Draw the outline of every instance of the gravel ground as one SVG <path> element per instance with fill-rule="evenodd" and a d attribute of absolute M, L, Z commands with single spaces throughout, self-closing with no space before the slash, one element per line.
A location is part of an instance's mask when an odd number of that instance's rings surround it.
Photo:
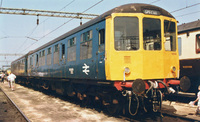
<path fill-rule="evenodd" d="M 6 81 L 4 84 L 0 84 L 3 89 L 19 107 L 29 119 L 30 121 L 35 122 L 86 122 L 103 122 L 124 122 L 125 120 L 119 118 L 111 117 L 101 112 L 95 111 L 97 110 L 87 108 L 83 108 L 78 105 L 63 100 L 59 98 L 56 98 L 38 91 L 35 91 L 32 89 L 21 86 L 17 84 L 15 86 L 15 91 L 13 91 L 8 87 L 8 83 Z"/>

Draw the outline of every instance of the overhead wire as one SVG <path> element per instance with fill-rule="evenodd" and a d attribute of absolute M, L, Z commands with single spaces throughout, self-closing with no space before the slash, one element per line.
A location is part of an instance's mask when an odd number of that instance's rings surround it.
<path fill-rule="evenodd" d="M 53 32 L 60 28 L 74 19 L 75 18 L 73 18 L 69 20 L 56 28 L 45 35 L 38 40 L 40 40 Z M 86 12 L 87 11 L 92 8 L 104 0 L 101 0 L 101 1 L 95 4 L 84 11 L 82 13 Z"/>
<path fill-rule="evenodd" d="M 104 1 L 105 0 L 102 0 L 98 2 L 84 11 L 81 13 L 83 13 L 89 10 L 100 3 Z"/>
<path fill-rule="evenodd" d="M 177 12 L 185 9 L 199 5 L 200 5 L 200 3 L 198 3 L 188 6 L 187 4 L 186 7 L 181 8 L 173 11 L 171 13 Z M 197 13 L 199 13 L 200 11 L 195 11 L 197 12 L 193 12 L 185 14 L 175 16 L 176 18 L 185 16 Z M 186 0 L 186 2 L 187 2 L 187 1 Z"/>
<path fill-rule="evenodd" d="M 160 1 L 161 0 L 156 0 L 150 3 L 151 4 L 152 4 Z"/>
<path fill-rule="evenodd" d="M 69 20 L 56 28 L 45 35 L 38 40 L 40 40 L 53 32 L 60 28 L 74 19 L 75 18 L 73 18 Z M 97 5 L 103 1 L 104 0 L 102 0 L 98 2 L 93 5 L 87 9 L 80 13 L 83 13 L 87 11 Z"/>
<path fill-rule="evenodd" d="M 193 12 L 189 13 L 176 16 L 175 15 L 176 18 L 185 16 L 193 14 L 199 13 L 200 11 L 195 11 L 197 12 Z"/>
<path fill-rule="evenodd" d="M 73 0 L 65 6 L 58 11 L 61 11 L 74 2 L 76 0 Z M 39 24 L 39 25 L 43 23 L 49 19 L 51 18 L 48 18 L 46 19 Z M 38 27 L 37 25 L 36 27 Z"/>
<path fill-rule="evenodd" d="M 24 46 L 24 45 L 28 39 L 28 37 L 17 50 L 18 53 L 19 51 L 19 49 Z M 35 30 L 36 30 L 37 26 L 31 31 L 31 33 L 27 36 L 30 37 Z M 22 51 L 21 50 L 21 52 L 22 52 Z"/>
<path fill-rule="evenodd" d="M 75 18 L 73 18 L 69 20 L 56 28 L 45 35 L 43 37 L 39 38 L 37 42 L 42 39 L 48 35 L 52 33 L 66 24 L 73 20 Z M 103 1 L 105 0 L 102 0 L 98 2 L 93 5 L 87 9 L 80 13 L 83 13 L 89 10 Z M 36 43 L 35 41 L 34 43 L 33 43 L 28 47 L 22 51 L 21 52 L 25 51 L 26 50 L 32 46 L 32 45 Z"/>
<path fill-rule="evenodd" d="M 172 13 L 183 10 L 188 8 L 193 7 L 200 4 L 200 3 L 198 3 L 188 6 L 175 10 L 169 13 Z"/>
<path fill-rule="evenodd" d="M 40 25 L 46 21 L 50 18 L 48 18 L 46 19 L 39 24 L 39 25 L 35 26 L 31 32 L 28 36 L 29 38 L 31 36 L 38 27 Z M 72 0 L 72 1 L 59 10 L 60 11 L 64 9 L 75 1 L 76 0 Z M 20 47 L 24 46 L 25 42 L 29 39 L 26 39 L 19 48 L 22 48 Z M 25 50 L 21 51 L 22 53 L 24 51 L 30 47 L 30 46 L 25 49 Z M 31 46 L 36 43 L 35 41 L 32 45 L 31 43 Z"/>

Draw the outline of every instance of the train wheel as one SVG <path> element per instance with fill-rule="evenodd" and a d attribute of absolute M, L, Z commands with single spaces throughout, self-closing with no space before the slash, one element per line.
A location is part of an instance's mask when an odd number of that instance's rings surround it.
<path fill-rule="evenodd" d="M 90 106 L 92 102 L 92 98 L 91 97 L 86 95 L 87 94 L 84 94 L 82 95 L 83 99 L 81 101 L 81 105 L 82 107 L 89 106 Z"/>
<path fill-rule="evenodd" d="M 76 95 L 74 94 L 76 94 L 72 83 L 68 83 L 70 84 L 66 85 L 65 93 L 66 95 L 72 97 Z"/>
<path fill-rule="evenodd" d="M 112 101 L 116 103 L 109 103 L 109 105 L 106 105 L 107 110 L 111 115 L 116 114 L 118 114 L 121 107 L 120 106 L 117 100 L 116 99 L 112 99 L 114 100 Z"/>
<path fill-rule="evenodd" d="M 103 107 L 102 104 L 102 98 L 99 96 L 95 96 L 94 99 L 94 107 L 97 108 L 101 109 Z"/>
<path fill-rule="evenodd" d="M 22 84 L 21 80 L 17 80 L 17 82 L 18 84 Z"/>
<path fill-rule="evenodd" d="M 47 81 L 46 83 L 44 80 L 43 86 L 42 84 L 43 89 L 48 90 L 49 89 L 49 85 Z"/>
<path fill-rule="evenodd" d="M 27 80 L 25 82 L 26 86 L 28 86 L 30 82 Z"/>
<path fill-rule="evenodd" d="M 110 96 L 106 99 L 108 100 L 103 100 L 103 105 L 105 105 L 107 110 L 109 113 L 110 114 L 112 115 L 117 114 L 119 113 L 122 107 L 122 105 L 120 103 L 120 97 L 112 95 L 113 96 L 115 97 L 112 97 Z"/>
<path fill-rule="evenodd" d="M 50 89 L 53 91 L 57 90 L 56 89 L 55 85 L 56 85 L 55 81 L 51 81 L 50 84 L 51 85 Z"/>

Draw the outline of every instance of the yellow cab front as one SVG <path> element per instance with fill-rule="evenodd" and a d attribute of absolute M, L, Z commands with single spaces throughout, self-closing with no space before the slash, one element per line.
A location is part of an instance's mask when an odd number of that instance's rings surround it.
<path fill-rule="evenodd" d="M 167 17 L 160 15 L 149 15 L 141 13 L 114 13 L 110 16 L 106 18 L 106 49 L 105 60 L 106 80 L 117 81 L 129 81 L 138 79 L 147 80 L 166 79 L 175 78 L 179 77 L 179 62 L 178 51 L 177 36 L 177 32 L 176 19 Z"/>

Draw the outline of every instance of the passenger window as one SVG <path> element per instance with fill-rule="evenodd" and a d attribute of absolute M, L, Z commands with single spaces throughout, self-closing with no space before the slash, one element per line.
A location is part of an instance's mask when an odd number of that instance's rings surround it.
<path fill-rule="evenodd" d="M 43 50 L 42 53 L 42 57 L 46 56 L 45 55 L 45 50 Z"/>
<path fill-rule="evenodd" d="M 36 56 L 36 64 L 38 67 L 39 58 L 37 53 Z"/>
<path fill-rule="evenodd" d="M 183 55 L 182 54 L 182 38 L 180 37 L 178 37 L 178 44 L 179 56 Z"/>
<path fill-rule="evenodd" d="M 91 30 L 89 31 L 88 31 L 82 34 L 81 37 L 80 52 L 80 57 L 81 61 L 83 59 L 88 59 L 92 57 L 92 30 Z"/>
<path fill-rule="evenodd" d="M 50 65 L 51 64 L 51 60 L 52 48 L 50 46 L 47 50 L 47 65 Z"/>
<path fill-rule="evenodd" d="M 39 53 L 39 66 L 41 66 L 45 65 L 45 50 L 44 50 L 40 52 Z"/>
<path fill-rule="evenodd" d="M 33 59 L 31 55 L 30 58 L 30 65 L 28 66 L 32 67 L 33 65 Z"/>
<path fill-rule="evenodd" d="M 35 55 L 32 55 L 33 59 L 33 67 L 35 67 Z"/>
<path fill-rule="evenodd" d="M 103 52 L 105 49 L 105 29 L 101 29 L 100 31 L 99 29 L 99 52 Z"/>
<path fill-rule="evenodd" d="M 92 38 L 92 30 L 86 32 L 81 35 L 81 42 L 90 41 Z"/>
<path fill-rule="evenodd" d="M 200 53 L 200 34 L 197 34 L 196 37 L 196 53 Z"/>
<path fill-rule="evenodd" d="M 50 48 L 48 48 L 47 56 L 48 55 L 52 53 L 52 51 L 51 46 Z"/>
<path fill-rule="evenodd" d="M 54 46 L 54 53 L 57 52 L 58 52 L 58 44 Z"/>
<path fill-rule="evenodd" d="M 69 39 L 68 42 L 67 57 L 67 61 L 75 61 L 76 59 L 76 37 Z"/>
<path fill-rule="evenodd" d="M 42 56 L 42 53 L 40 51 L 39 53 L 39 58 L 43 57 Z"/>
<path fill-rule="evenodd" d="M 54 47 L 54 49 L 53 60 L 54 64 L 58 64 L 59 62 L 59 45 L 57 43 Z"/>

